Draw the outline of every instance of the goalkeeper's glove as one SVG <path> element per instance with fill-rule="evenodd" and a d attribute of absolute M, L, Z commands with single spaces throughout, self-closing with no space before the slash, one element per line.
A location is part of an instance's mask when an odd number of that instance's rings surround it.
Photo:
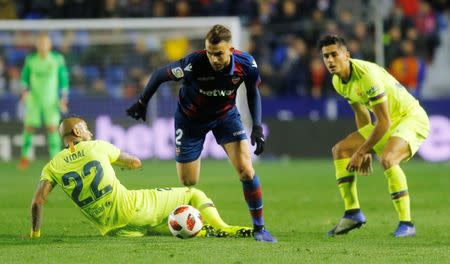
<path fill-rule="evenodd" d="M 252 129 L 251 138 L 251 144 L 254 145 L 255 145 L 256 142 L 256 148 L 253 154 L 260 155 L 264 150 L 265 143 L 263 131 L 262 127 L 258 125 L 254 125 Z"/>
<path fill-rule="evenodd" d="M 147 104 L 141 103 L 143 102 L 139 99 L 138 101 L 125 111 L 128 113 L 126 114 L 132 117 L 133 119 L 137 120 L 141 119 L 144 121 L 146 121 L 147 106 Z"/>

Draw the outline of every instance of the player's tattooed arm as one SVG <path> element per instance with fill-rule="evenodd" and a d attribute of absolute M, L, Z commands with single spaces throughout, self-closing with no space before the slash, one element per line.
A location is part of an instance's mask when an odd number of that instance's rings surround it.
<path fill-rule="evenodd" d="M 113 164 L 125 169 L 136 169 L 141 168 L 142 165 L 140 159 L 128 153 L 121 151 L 121 152 L 118 158 Z"/>
<path fill-rule="evenodd" d="M 52 184 L 49 181 L 43 180 L 39 182 L 39 183 L 36 191 L 33 198 L 31 206 L 31 214 L 32 226 L 30 236 L 33 238 L 40 237 L 40 230 L 42 218 L 42 208 L 46 201 L 48 196 L 53 188 Z"/>
<path fill-rule="evenodd" d="M 358 129 L 359 129 L 370 123 L 371 123 L 371 119 L 370 114 L 366 107 L 361 104 L 357 103 L 352 103 L 354 104 L 350 104 L 354 112 L 355 116 L 355 121 Z"/>

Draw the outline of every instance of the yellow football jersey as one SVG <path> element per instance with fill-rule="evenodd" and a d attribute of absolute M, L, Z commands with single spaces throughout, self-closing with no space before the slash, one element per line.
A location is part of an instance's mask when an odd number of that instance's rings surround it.
<path fill-rule="evenodd" d="M 63 190 L 92 222 L 99 228 L 102 234 L 105 234 L 112 229 L 121 227 L 127 224 L 134 213 L 134 209 L 130 192 L 119 182 L 111 165 L 116 161 L 120 154 L 120 150 L 111 144 L 107 142 L 99 140 L 83 141 L 76 144 L 73 152 L 66 148 L 57 154 L 42 170 L 41 179 L 49 181 L 53 186 L 57 185 L 61 186 Z"/>
<path fill-rule="evenodd" d="M 360 103 L 367 107 L 370 111 L 373 111 L 373 106 L 387 100 L 388 102 L 390 118 L 396 120 L 405 116 L 420 106 L 417 100 L 391 75 L 383 68 L 374 63 L 356 59 L 350 59 L 351 65 L 351 75 L 349 81 L 345 83 L 335 74 L 332 80 L 334 87 L 338 93 L 347 99 L 350 104 L 356 103 Z"/>

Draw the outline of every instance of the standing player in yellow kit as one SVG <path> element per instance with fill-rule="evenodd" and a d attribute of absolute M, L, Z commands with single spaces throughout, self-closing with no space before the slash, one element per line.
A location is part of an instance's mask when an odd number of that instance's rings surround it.
<path fill-rule="evenodd" d="M 205 222 L 209 223 L 196 236 L 219 236 L 250 237 L 252 233 L 252 228 L 227 225 L 221 218 L 212 201 L 200 190 L 193 188 L 163 188 L 140 190 L 127 190 L 116 177 L 112 164 L 123 168 L 136 169 L 141 167 L 141 161 L 136 157 L 121 151 L 110 143 L 99 140 L 92 140 L 92 135 L 87 126 L 86 122 L 79 118 L 73 117 L 64 119 L 59 128 L 59 133 L 66 147 L 61 151 L 43 168 L 39 185 L 33 198 L 31 211 L 32 219 L 32 227 L 30 237 L 40 237 L 40 231 L 42 216 L 42 208 L 54 186 L 59 185 L 81 210 L 84 215 L 98 228 L 102 235 L 129 236 L 135 237 L 155 233 L 168 232 L 167 217 L 178 205 L 190 204 L 199 210 Z"/>
<path fill-rule="evenodd" d="M 345 211 L 344 216 L 334 228 L 327 233 L 331 236 L 345 234 L 354 228 L 358 228 L 365 224 L 366 219 L 360 208 L 356 185 L 356 174 L 366 175 L 372 172 L 371 153 L 375 152 L 379 157 L 387 180 L 390 194 L 399 218 L 399 224 L 394 233 L 394 237 L 407 237 L 416 235 L 416 229 L 411 220 L 409 196 L 406 177 L 399 164 L 411 158 L 429 133 L 429 121 L 426 113 L 417 100 L 409 94 L 403 86 L 383 68 L 371 62 L 355 59 L 351 59 L 343 38 L 333 35 L 329 35 L 322 38 L 319 44 L 324 62 L 328 70 L 333 76 L 332 82 L 336 91 L 348 101 L 354 111 L 357 131 L 352 133 L 335 145 L 332 150 L 338 187 L 344 201 Z M 369 111 L 373 113 L 377 120 L 373 125 Z"/>

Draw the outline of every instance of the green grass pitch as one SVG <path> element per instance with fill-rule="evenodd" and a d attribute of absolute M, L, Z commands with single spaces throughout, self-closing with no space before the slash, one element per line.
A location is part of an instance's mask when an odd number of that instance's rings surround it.
<path fill-rule="evenodd" d="M 408 178 L 414 220 L 417 227 L 417 238 L 395 239 L 390 236 L 397 224 L 397 217 L 391 202 L 381 167 L 376 165 L 374 175 L 358 178 L 360 202 L 368 220 L 367 226 L 343 236 L 328 239 L 324 234 L 342 217 L 343 209 L 334 178 L 334 171 L 331 160 L 304 160 L 300 161 L 262 161 L 254 165 L 262 181 L 266 226 L 280 241 L 275 244 L 258 243 L 251 239 L 215 238 L 181 240 L 170 236 L 135 238 L 119 238 L 103 237 L 93 228 L 69 199 L 59 188 L 53 191 L 45 208 L 41 240 L 31 240 L 24 237 L 30 230 L 30 202 L 40 175 L 44 161 L 35 161 L 29 170 L 22 172 L 16 170 L 16 162 L 0 163 L 0 263 L 227 263 L 450 263 L 450 163 L 431 164 L 416 160 L 403 165 Z M 226 161 L 203 161 L 200 183 L 196 186 L 205 191 L 214 201 L 225 221 L 231 224 L 250 225 L 251 221 L 244 201 L 240 183 L 231 165 Z M 179 186 L 174 161 L 145 161 L 142 170 L 132 171 L 115 170 L 120 180 L 128 189 Z"/>

